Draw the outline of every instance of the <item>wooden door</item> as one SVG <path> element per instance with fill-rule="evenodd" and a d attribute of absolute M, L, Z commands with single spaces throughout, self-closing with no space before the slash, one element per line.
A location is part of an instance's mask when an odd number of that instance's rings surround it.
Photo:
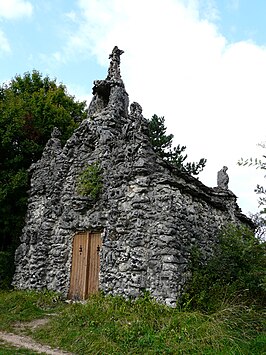
<path fill-rule="evenodd" d="M 83 300 L 87 298 L 88 294 L 94 293 L 98 292 L 99 286 L 100 257 L 99 254 L 102 242 L 101 241 L 101 233 L 93 233 L 83 232 L 75 235 L 73 240 L 72 263 L 70 281 L 70 287 L 68 297 L 69 299 Z"/>
<path fill-rule="evenodd" d="M 87 280 L 86 291 L 87 289 L 87 294 L 97 293 L 99 289 L 99 283 L 100 261 L 100 256 L 99 254 L 101 246 L 101 234 L 99 233 L 91 233 L 89 237 L 89 249 L 88 268 L 88 272 L 86 280 Z"/>

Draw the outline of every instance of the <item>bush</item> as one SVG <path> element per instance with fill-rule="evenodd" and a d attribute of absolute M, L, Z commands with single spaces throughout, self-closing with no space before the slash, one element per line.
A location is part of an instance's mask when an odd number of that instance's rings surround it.
<path fill-rule="evenodd" d="M 6 289 L 10 288 L 14 271 L 14 254 L 11 252 L 6 252 L 0 251 L 0 289 Z"/>
<path fill-rule="evenodd" d="M 87 166 L 85 170 L 81 173 L 78 179 L 78 183 L 77 188 L 78 193 L 83 196 L 87 196 L 95 200 L 98 198 L 101 192 L 102 188 L 102 184 L 101 169 L 98 163 L 97 162 Z"/>
<path fill-rule="evenodd" d="M 249 229 L 231 226 L 221 232 L 218 238 L 218 242 L 214 249 L 213 257 L 204 264 L 201 254 L 198 250 L 193 252 L 191 267 L 192 274 L 192 278 L 184 295 L 181 300 L 181 305 L 208 311 L 216 311 L 225 301 L 238 299 L 247 303 L 254 303 L 261 306 L 265 305 L 266 295 L 266 255 L 265 242 L 260 242 Z"/>

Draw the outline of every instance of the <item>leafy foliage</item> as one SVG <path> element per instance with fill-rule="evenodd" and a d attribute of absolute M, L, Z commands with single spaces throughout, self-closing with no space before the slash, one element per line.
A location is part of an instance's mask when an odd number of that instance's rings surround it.
<path fill-rule="evenodd" d="M 256 237 L 260 240 L 265 241 L 266 233 L 266 220 L 264 212 L 263 213 L 259 212 L 258 213 L 252 214 L 250 216 L 256 228 L 255 234 L 256 232 Z"/>
<path fill-rule="evenodd" d="M 256 169 L 266 170 L 266 161 L 256 158 L 252 158 L 246 159 L 241 158 L 238 162 L 238 165 L 243 166 L 252 166 L 256 167 Z M 255 191 L 259 196 L 260 194 L 259 201 L 259 206 L 262 207 L 261 213 L 264 214 L 266 213 L 266 189 L 262 186 L 258 184 L 255 190 Z M 266 145 L 262 143 L 258 145 L 262 147 L 262 148 L 266 148 Z M 261 156 L 264 160 L 266 159 L 266 155 Z"/>
<path fill-rule="evenodd" d="M 78 193 L 84 196 L 88 196 L 95 200 L 98 198 L 102 190 L 102 182 L 101 169 L 98 163 L 97 162 L 87 166 L 80 175 L 78 179 L 78 184 L 77 189 Z"/>
<path fill-rule="evenodd" d="M 39 159 L 46 143 L 54 127 L 58 127 L 62 134 L 62 141 L 66 140 L 86 115 L 85 102 L 76 102 L 74 98 L 68 94 L 65 86 L 41 75 L 37 70 L 30 73 L 26 73 L 22 76 L 18 75 L 7 84 L 3 84 L 0 88 L 0 202 L 0 250 L 5 250 L 11 246 L 14 249 L 23 225 L 27 202 L 27 192 L 29 185 L 28 169 L 32 163 Z"/>
<path fill-rule="evenodd" d="M 259 196 L 258 203 L 260 208 L 261 208 L 260 212 L 255 214 L 251 215 L 251 217 L 257 228 L 256 233 L 260 238 L 266 238 L 266 191 L 265 187 L 261 186 L 262 185 L 257 184 L 257 188 L 256 186 L 255 191 Z M 241 158 L 238 162 L 238 165 L 243 166 L 251 166 L 256 167 L 256 169 L 266 170 L 266 155 L 261 155 L 264 160 L 264 162 L 262 159 L 254 158 L 245 159 Z M 262 148 L 266 148 L 266 144 L 262 143 L 258 145 L 262 147 Z"/>
<path fill-rule="evenodd" d="M 12 281 L 14 270 L 13 256 L 12 252 L 8 251 L 0 251 L 0 289 L 7 289 L 9 288 Z"/>
<path fill-rule="evenodd" d="M 206 164 L 206 159 L 202 158 L 199 162 L 185 162 L 188 156 L 183 154 L 187 146 L 177 146 L 172 148 L 173 140 L 174 136 L 171 134 L 167 135 L 166 132 L 165 121 L 164 117 L 158 117 L 157 115 L 153 115 L 151 120 L 149 122 L 149 132 L 150 140 L 152 144 L 154 151 L 158 153 L 163 159 L 177 167 L 179 169 L 187 172 L 193 175 L 198 175 L 202 171 Z"/>
<path fill-rule="evenodd" d="M 248 303 L 256 303 L 261 306 L 265 305 L 266 297 L 266 242 L 260 242 L 249 229 L 230 226 L 220 234 L 218 243 L 214 249 L 213 257 L 206 263 L 202 258 L 201 254 L 198 249 L 193 253 L 192 264 L 192 278 L 187 291 L 182 300 L 183 304 L 188 304 L 192 309 L 196 307 L 206 311 L 214 311 L 226 300 L 237 298 Z"/>

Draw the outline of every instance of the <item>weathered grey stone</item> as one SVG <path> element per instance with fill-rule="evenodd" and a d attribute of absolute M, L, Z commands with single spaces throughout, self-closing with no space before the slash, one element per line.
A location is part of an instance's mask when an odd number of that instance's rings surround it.
<path fill-rule="evenodd" d="M 31 185 L 26 223 L 21 238 L 21 243 L 16 253 L 16 271 L 13 283 L 17 288 L 46 288 L 62 292 L 65 297 L 69 289 L 73 238 L 76 232 L 93 230 L 102 232 L 102 241 L 100 279 L 100 289 L 107 293 L 123 295 L 127 297 L 138 297 L 145 289 L 160 302 L 174 306 L 190 276 L 189 265 L 192 247 L 198 246 L 207 258 L 211 255 L 219 230 L 229 223 L 244 224 L 252 227 L 252 222 L 242 214 L 236 202 L 236 197 L 228 188 L 225 181 L 218 183 L 218 188 L 209 188 L 193 177 L 177 170 L 162 160 L 153 150 L 148 137 L 148 122 L 142 115 L 142 107 L 133 101 L 128 114 L 128 98 L 120 73 L 120 56 L 123 52 L 116 47 L 110 56 L 111 62 L 106 80 L 94 81 L 92 101 L 89 108 L 88 119 L 84 120 L 63 148 L 59 140 L 60 132 L 55 128 L 43 152 L 41 159 L 31 167 Z M 103 187 L 98 200 L 80 196 L 77 192 L 77 181 L 79 175 L 87 165 L 96 162 L 101 166 Z"/>
<path fill-rule="evenodd" d="M 228 168 L 225 165 L 219 172 L 218 170 L 217 177 L 217 184 L 218 188 L 227 189 L 228 189 L 229 177 L 227 173 Z"/>

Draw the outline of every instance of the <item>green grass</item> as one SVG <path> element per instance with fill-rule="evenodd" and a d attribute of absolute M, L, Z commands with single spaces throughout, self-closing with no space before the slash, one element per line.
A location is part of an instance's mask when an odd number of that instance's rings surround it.
<path fill-rule="evenodd" d="M 265 315 L 262 311 L 239 305 L 228 305 L 210 314 L 205 314 L 199 311 L 185 311 L 178 308 L 174 309 L 155 303 L 148 297 L 141 298 L 136 301 L 127 301 L 119 297 L 115 297 L 99 295 L 90 297 L 86 303 L 63 304 L 54 294 L 14 291 L 0 293 L 0 324 L 3 329 L 12 329 L 12 323 L 18 321 L 27 321 L 45 316 L 48 312 L 57 313 L 48 324 L 29 332 L 37 341 L 67 350 L 75 354 L 117 354 L 170 354 L 239 355 L 246 354 L 259 355 L 266 354 L 266 342 Z M 2 306 L 5 301 L 7 306 Z"/>
<path fill-rule="evenodd" d="M 12 325 L 16 322 L 30 321 L 31 320 L 41 318 L 50 313 L 58 311 L 63 307 L 64 303 L 60 301 L 60 299 L 58 295 L 52 292 L 46 291 L 47 292 L 25 291 L 0 291 L 0 330 L 4 330 L 8 331 L 12 329 Z"/>
<path fill-rule="evenodd" d="M 33 352 L 29 350 L 20 348 L 13 347 L 8 345 L 4 346 L 3 347 L 0 343 L 0 355 L 38 355 L 36 354 L 40 355 L 40 352 Z M 45 354 L 44 352 L 43 354 Z"/>
<path fill-rule="evenodd" d="M 40 353 L 34 352 L 33 351 L 22 348 L 20 348 L 14 347 L 7 343 L 0 340 L 0 355 L 34 355 L 38 354 L 40 355 Z"/>

